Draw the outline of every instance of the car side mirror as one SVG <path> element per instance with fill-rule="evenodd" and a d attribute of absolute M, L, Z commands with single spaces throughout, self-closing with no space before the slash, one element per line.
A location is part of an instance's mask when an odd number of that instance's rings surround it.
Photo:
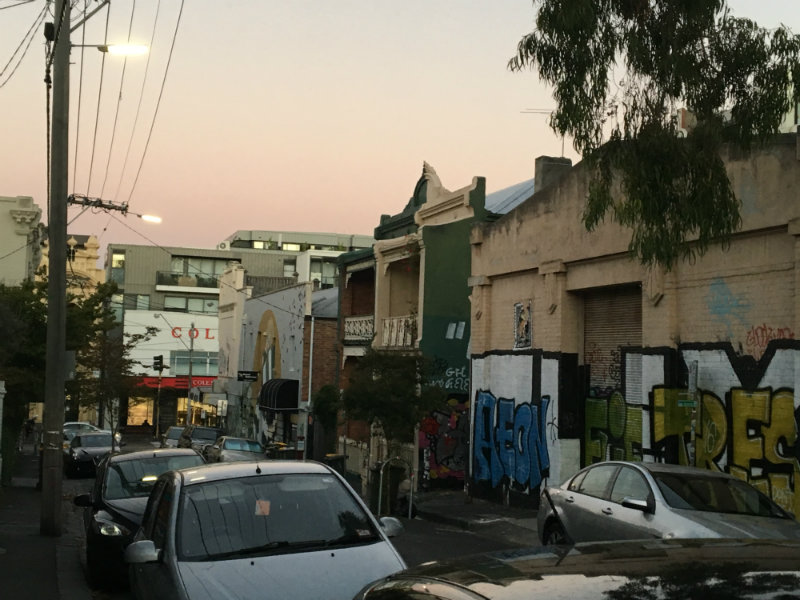
<path fill-rule="evenodd" d="M 152 540 L 140 540 L 130 544 L 125 548 L 124 555 L 125 562 L 129 564 L 140 564 L 157 562 L 161 560 L 161 550 L 157 549 Z"/>
<path fill-rule="evenodd" d="M 621 503 L 623 507 L 632 509 L 639 510 L 645 513 L 650 513 L 654 512 L 653 508 L 647 500 L 635 499 L 631 497 L 624 497 Z"/>
<path fill-rule="evenodd" d="M 394 537 L 402 533 L 404 530 L 403 524 L 397 518 L 389 516 L 383 516 L 379 521 L 384 531 L 388 537 Z"/>
<path fill-rule="evenodd" d="M 81 507 L 92 507 L 93 505 L 92 495 L 89 493 L 86 493 L 75 496 L 73 500 L 74 505 Z"/>

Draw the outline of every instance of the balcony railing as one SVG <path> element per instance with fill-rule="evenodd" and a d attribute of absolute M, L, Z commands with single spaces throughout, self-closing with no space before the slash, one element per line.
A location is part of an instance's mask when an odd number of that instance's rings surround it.
<path fill-rule="evenodd" d="M 417 324 L 415 315 L 400 316 L 392 317 L 382 319 L 382 335 L 381 339 L 383 347 L 392 348 L 414 348 L 416 341 Z"/>
<path fill-rule="evenodd" d="M 171 272 L 158 271 L 156 285 L 186 287 L 219 288 L 219 282 L 217 278 L 211 275 L 199 274 L 187 274 L 180 272 Z"/>
<path fill-rule="evenodd" d="M 374 334 L 374 315 L 365 315 L 361 316 L 346 317 L 344 321 L 344 343 L 352 345 L 368 345 L 372 341 Z"/>

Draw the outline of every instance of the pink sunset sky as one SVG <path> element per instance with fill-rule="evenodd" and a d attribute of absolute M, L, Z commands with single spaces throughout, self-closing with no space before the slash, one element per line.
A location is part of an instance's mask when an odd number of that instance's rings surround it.
<path fill-rule="evenodd" d="M 534 72 L 512 73 L 505 67 L 521 37 L 532 29 L 535 13 L 531 0 L 186 0 L 112 0 L 110 13 L 103 9 L 72 34 L 72 44 L 100 44 L 127 41 L 151 45 L 149 56 L 125 58 L 105 56 L 93 48 L 72 48 L 69 192 L 129 204 L 131 212 L 158 214 L 164 223 L 152 226 L 135 217 L 69 209 L 69 233 L 98 235 L 103 246 L 109 242 L 210 248 L 238 229 L 253 229 L 371 234 L 381 215 L 402 211 L 427 160 L 450 190 L 468 185 L 474 176 L 485 176 L 489 193 L 533 177 L 536 156 L 562 154 L 562 141 L 548 128 L 546 115 L 521 112 L 554 107 L 551 94 Z M 46 5 L 45 0 L 0 0 L 0 112 L 3 124 L 0 134 L 0 196 L 32 196 L 46 214 L 47 172 L 47 136 L 44 39 L 39 25 L 18 67 L 13 52 L 26 50 L 27 34 Z M 764 27 L 785 24 L 800 33 L 798 0 L 730 0 L 734 14 L 755 19 Z M 93 9 L 98 2 L 77 0 L 72 19 L 80 19 L 84 4 Z M 563 154 L 578 161 L 567 139 Z"/>

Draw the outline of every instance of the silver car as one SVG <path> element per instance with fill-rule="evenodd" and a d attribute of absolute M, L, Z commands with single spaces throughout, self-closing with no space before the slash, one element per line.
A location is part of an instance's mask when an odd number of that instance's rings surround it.
<path fill-rule="evenodd" d="M 314 462 L 267 461 L 219 463 L 165 473 L 158 479 L 149 498 L 142 524 L 133 541 L 125 550 L 125 561 L 130 564 L 131 588 L 138 599 L 175 598 L 190 600 L 312 598 L 316 600 L 341 600 L 353 597 L 367 583 L 404 569 L 406 565 L 387 537 L 403 529 L 397 518 L 383 517 L 379 523 L 341 476 L 327 466 Z"/>
<path fill-rule="evenodd" d="M 800 539 L 800 525 L 794 517 L 748 483 L 725 473 L 670 464 L 616 461 L 608 461 L 586 467 L 560 486 L 543 488 L 538 513 L 538 532 L 543 545 L 611 540 L 657 538 L 749 538 Z"/>
<path fill-rule="evenodd" d="M 243 438 L 227 436 L 222 436 L 215 441 L 213 445 L 206 446 L 204 450 L 204 455 L 208 463 L 217 462 L 225 462 L 263 460 L 266 456 L 264 447 L 256 441 Z"/>

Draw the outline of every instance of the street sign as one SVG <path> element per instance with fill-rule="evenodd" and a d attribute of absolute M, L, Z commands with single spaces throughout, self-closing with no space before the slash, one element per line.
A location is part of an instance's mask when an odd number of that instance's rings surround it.
<path fill-rule="evenodd" d="M 257 381 L 258 377 L 258 371 L 237 371 L 237 381 L 243 381 L 252 382 Z"/>

